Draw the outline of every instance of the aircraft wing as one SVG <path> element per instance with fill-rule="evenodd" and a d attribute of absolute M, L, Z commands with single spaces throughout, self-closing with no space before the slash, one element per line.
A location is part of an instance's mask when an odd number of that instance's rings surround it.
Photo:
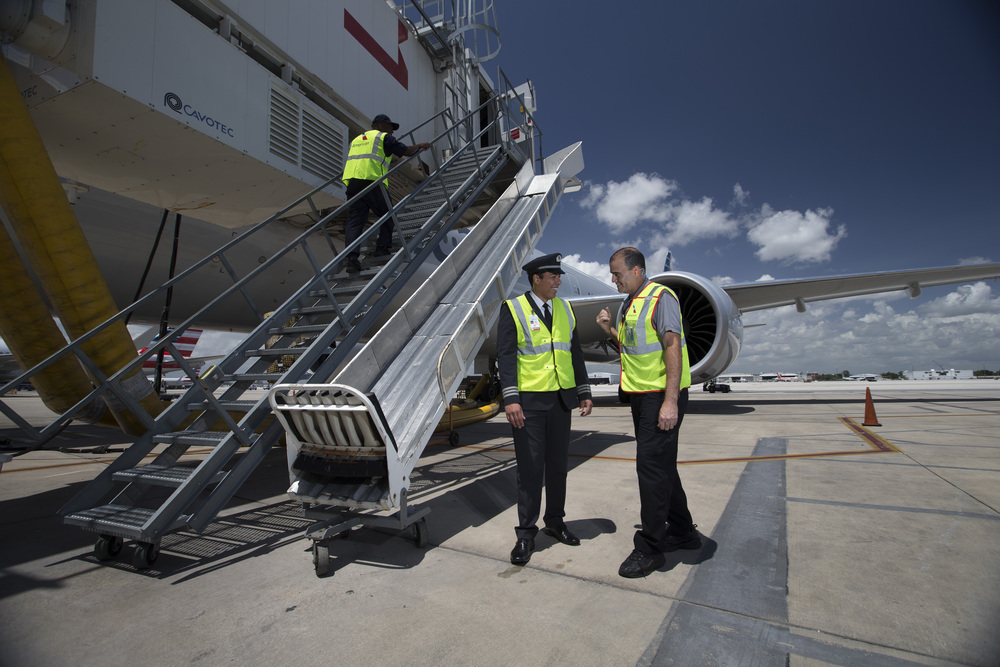
<path fill-rule="evenodd" d="M 722 286 L 740 311 L 747 312 L 797 304 L 803 309 L 805 303 L 817 301 L 909 289 L 911 296 L 918 296 L 921 288 L 990 279 L 1000 278 L 1000 263 L 884 272 L 809 279 L 798 279 Z"/>

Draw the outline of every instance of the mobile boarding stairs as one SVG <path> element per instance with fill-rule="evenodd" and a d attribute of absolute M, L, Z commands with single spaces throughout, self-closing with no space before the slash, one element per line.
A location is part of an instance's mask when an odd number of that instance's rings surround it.
<path fill-rule="evenodd" d="M 32 440 L 43 444 L 96 398 L 119 402 L 149 429 L 60 510 L 64 522 L 98 534 L 94 555 L 105 561 L 118 555 L 126 539 L 136 541 L 132 562 L 137 569 L 149 568 L 158 556 L 161 537 L 176 530 L 204 531 L 283 433 L 287 432 L 292 497 L 302 501 L 307 511 L 316 506 L 389 510 L 398 508 L 401 528 L 417 520 L 407 507 L 406 495 L 414 465 L 479 349 L 568 182 L 583 165 L 579 143 L 545 160 L 542 175 L 534 175 L 534 160 L 512 143 L 482 147 L 483 137 L 496 135 L 504 113 L 476 134 L 470 130 L 480 108 L 439 134 L 432 143 L 433 172 L 354 242 L 338 253 L 330 234 L 332 220 L 342 219 L 350 203 L 322 213 L 314 203 L 325 183 L 191 267 L 2 388 L 0 394 L 71 353 L 97 381 L 96 389 L 42 430 L 36 430 L 0 399 L 0 409 Z M 154 420 L 123 386 L 148 358 L 165 352 L 193 379 L 196 375 L 175 346 L 176 339 L 215 309 L 230 308 L 234 301 L 252 309 L 260 323 L 229 355 L 201 377 Z M 122 370 L 106 378 L 82 349 L 85 343 L 141 306 L 161 302 L 169 289 L 198 289 L 205 271 L 218 272 L 221 265 L 233 283 Z M 304 208 L 312 211 L 316 223 L 262 264 L 242 273 L 231 262 L 241 243 L 281 217 Z M 274 277 L 267 271 L 291 251 L 305 253 L 316 273 L 283 304 L 268 314 L 252 299 L 253 286 Z M 380 225 L 393 223 L 399 248 L 389 260 L 354 275 L 345 272 L 348 252 L 373 242 Z M 448 233 L 482 199 L 494 200 L 490 209 L 426 279 L 420 276 L 455 236 Z M 504 171 L 517 174 L 498 198 L 488 190 Z M 257 399 L 245 395 L 260 380 L 276 384 L 269 394 Z M 394 300 L 412 292 L 403 306 L 393 313 Z M 413 130 L 442 121 L 441 113 Z M 389 179 L 412 158 L 390 169 Z M 424 523 L 417 541 L 427 543 Z M 332 384 L 319 384 L 318 378 L 335 378 Z M 326 549 L 319 539 L 314 554 Z"/>

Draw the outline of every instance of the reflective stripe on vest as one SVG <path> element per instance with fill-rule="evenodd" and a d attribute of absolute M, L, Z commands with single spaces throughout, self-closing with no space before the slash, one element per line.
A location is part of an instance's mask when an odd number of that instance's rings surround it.
<path fill-rule="evenodd" d="M 630 303 L 618 328 L 618 337 L 621 353 L 621 390 L 628 392 L 643 392 L 664 391 L 666 387 L 666 370 L 662 340 L 653 325 L 653 311 L 662 293 L 667 292 L 676 299 L 676 294 L 666 286 L 650 282 Z M 681 320 L 681 341 L 682 373 L 680 381 L 680 390 L 689 387 L 691 382 L 689 359 Z"/>
<path fill-rule="evenodd" d="M 575 323 L 575 316 L 569 304 L 558 298 L 552 299 L 552 332 L 548 330 L 544 322 L 533 310 L 526 295 L 522 295 L 506 302 L 512 314 L 517 332 L 517 354 L 518 390 L 538 392 L 572 388 L 576 386 L 575 376 L 572 365 L 571 338 Z"/>
<path fill-rule="evenodd" d="M 386 133 L 374 130 L 370 130 L 355 138 L 351 143 L 344 170 L 343 181 L 347 184 L 350 179 L 377 180 L 387 172 L 391 158 L 387 159 L 384 152 L 384 139 Z M 387 186 L 388 178 L 382 183 Z"/>

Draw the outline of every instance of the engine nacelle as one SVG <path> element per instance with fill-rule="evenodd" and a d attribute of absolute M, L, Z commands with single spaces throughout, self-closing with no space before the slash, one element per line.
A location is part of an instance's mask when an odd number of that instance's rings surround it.
<path fill-rule="evenodd" d="M 721 287 L 704 277 L 690 273 L 673 271 L 652 277 L 652 281 L 665 285 L 675 292 L 679 300 L 692 377 L 692 386 L 712 379 L 725 372 L 737 358 L 741 347 L 743 328 L 741 313 L 728 295 Z"/>

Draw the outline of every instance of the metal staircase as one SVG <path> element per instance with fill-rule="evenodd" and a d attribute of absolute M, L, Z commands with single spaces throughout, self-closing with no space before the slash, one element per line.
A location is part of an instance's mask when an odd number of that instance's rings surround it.
<path fill-rule="evenodd" d="M 427 544 L 426 509 L 412 509 L 407 503 L 411 475 L 431 435 L 495 323 L 502 304 L 512 294 L 522 264 L 531 253 L 566 185 L 558 173 L 534 176 L 527 164 L 502 196 L 394 316 L 391 325 L 382 328 L 331 383 L 281 383 L 270 390 L 270 403 L 286 432 L 291 483 L 289 495 L 303 503 L 306 517 L 322 519 L 305 533 L 313 542 L 313 558 L 318 576 L 328 573 L 328 539 L 359 524 L 404 529 L 413 524 L 418 547 Z M 396 510 L 391 518 L 351 510 Z M 326 512 L 323 507 L 345 508 Z"/>
<path fill-rule="evenodd" d="M 94 552 L 102 559 L 115 556 L 125 539 L 138 541 L 132 564 L 145 569 L 157 558 L 160 537 L 183 526 L 202 531 L 252 472 L 282 432 L 265 397 L 256 400 L 244 398 L 256 382 L 298 382 L 309 377 L 326 378 L 347 361 L 442 240 L 511 158 L 502 145 L 477 149 L 475 140 L 454 147 L 455 132 L 447 131 L 435 140 L 433 147 L 454 154 L 359 239 L 323 263 L 303 235 L 291 245 L 306 253 L 316 275 L 272 313 L 228 356 L 195 381 L 194 385 L 150 424 L 149 431 L 123 453 L 60 511 L 66 523 L 100 534 Z M 380 224 L 395 223 L 394 238 L 399 247 L 389 260 L 352 275 L 345 272 L 348 252 L 373 240 Z M 246 281 L 266 271 L 266 263 L 212 301 L 208 308 L 234 297 L 249 300 Z M 190 324 L 185 323 L 160 345 L 194 378 L 194 374 L 170 342 Z M 326 223 L 346 210 L 347 204 L 325 216 L 313 227 L 326 233 Z M 210 450 L 199 462 L 180 461 L 184 455 L 203 451 Z M 161 445 L 150 464 L 139 465 Z M 225 249 L 216 255 L 225 263 Z M 111 385 L 121 372 L 108 380 Z"/>

